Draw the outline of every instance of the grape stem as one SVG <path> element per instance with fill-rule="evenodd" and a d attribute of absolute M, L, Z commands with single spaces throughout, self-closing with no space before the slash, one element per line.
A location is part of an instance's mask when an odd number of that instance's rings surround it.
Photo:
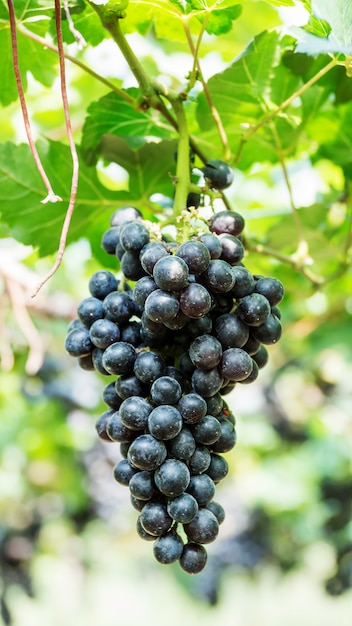
<path fill-rule="evenodd" d="M 48 194 L 41 202 L 44 204 L 48 202 L 55 203 L 63 199 L 55 193 L 42 163 L 33 138 L 24 92 L 19 65 L 17 38 L 16 32 L 17 28 L 13 0 L 8 0 L 8 6 L 10 23 L 12 54 L 15 77 L 22 113 L 24 124 L 29 146 L 31 151 L 37 168 Z"/>
<path fill-rule="evenodd" d="M 65 119 L 66 129 L 72 159 L 73 169 L 72 173 L 70 197 L 69 202 L 61 232 L 59 246 L 56 258 L 52 267 L 40 282 L 31 297 L 35 297 L 43 286 L 55 273 L 61 264 L 63 256 L 65 251 L 67 238 L 72 216 L 74 211 L 77 195 L 79 175 L 79 163 L 78 156 L 73 136 L 68 102 L 66 82 L 65 67 L 61 21 L 61 7 L 60 0 L 55 0 L 55 20 L 57 37 L 59 54 L 60 78 L 61 93 Z"/>

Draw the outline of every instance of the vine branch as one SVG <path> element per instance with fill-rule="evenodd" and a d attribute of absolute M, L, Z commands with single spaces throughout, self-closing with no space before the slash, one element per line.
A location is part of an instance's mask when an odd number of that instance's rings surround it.
<path fill-rule="evenodd" d="M 66 213 L 63 226 L 61 232 L 59 247 L 55 261 L 52 267 L 38 285 L 32 296 L 35 297 L 44 284 L 53 276 L 61 264 L 65 249 L 70 223 L 74 210 L 76 201 L 79 175 L 79 163 L 78 156 L 73 136 L 68 102 L 65 69 L 65 62 L 63 44 L 61 21 L 61 9 L 60 0 L 55 0 L 55 20 L 57 37 L 59 54 L 60 76 L 61 95 L 62 99 L 64 112 L 67 135 L 69 143 L 73 167 L 71 183 L 71 189 L 69 203 Z"/>
<path fill-rule="evenodd" d="M 31 151 L 37 168 L 47 191 L 47 196 L 41 202 L 44 204 L 48 202 L 54 203 L 62 200 L 62 198 L 55 193 L 42 163 L 33 138 L 29 116 L 24 93 L 19 64 L 17 37 L 17 27 L 15 14 L 13 0 L 7 0 L 9 13 L 11 37 L 12 53 L 13 63 L 16 82 L 23 119 L 29 146 Z"/>

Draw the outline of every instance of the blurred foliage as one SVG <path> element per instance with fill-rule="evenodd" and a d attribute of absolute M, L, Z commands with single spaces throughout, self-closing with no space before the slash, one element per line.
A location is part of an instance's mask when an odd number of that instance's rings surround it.
<path fill-rule="evenodd" d="M 251 391 L 237 387 L 229 400 L 237 418 L 239 440 L 235 452 L 227 456 L 232 471 L 218 495 L 228 514 L 221 535 L 210 551 L 209 564 L 204 573 L 191 580 L 171 566 L 167 571 L 184 593 L 216 605 L 230 573 L 259 579 L 264 567 L 287 574 L 304 568 L 313 546 L 323 546 L 328 553 L 323 565 L 313 573 L 330 595 L 340 595 L 352 586 L 352 436 L 351 407 L 352 279 L 350 265 L 351 227 L 351 115 L 352 89 L 344 50 L 336 58 L 339 64 L 323 74 L 331 59 L 326 48 L 326 22 L 341 32 L 335 11 L 347 4 L 340 0 L 332 13 L 326 1 L 323 16 L 305 15 L 310 24 L 298 31 L 281 27 L 293 2 L 225 2 L 219 14 L 213 9 L 197 55 L 212 99 L 221 116 L 235 169 L 235 182 L 227 194 L 230 203 L 246 217 L 247 267 L 254 273 L 277 276 L 285 285 L 286 295 L 281 307 L 285 334 L 280 345 L 270 349 L 270 362 Z M 55 42 L 52 1 L 16 2 L 20 61 L 28 105 L 41 156 L 64 203 L 41 206 L 42 185 L 32 161 L 22 127 L 11 60 L 6 3 L 0 3 L 1 76 L 0 101 L 3 108 L 0 151 L 1 242 L 0 255 L 0 325 L 2 370 L 0 376 L 0 524 L 1 610 L 4 623 L 11 624 L 11 590 L 19 586 L 31 597 L 37 592 L 31 578 L 41 558 L 60 557 L 72 540 L 74 556 L 86 571 L 96 568 L 102 533 L 113 553 L 119 535 L 129 558 L 145 571 L 144 547 L 132 531 L 134 515 L 127 509 L 126 494 L 112 479 L 112 466 L 120 459 L 117 447 L 97 441 L 93 417 L 103 410 L 100 394 L 106 379 L 78 369 L 64 353 L 63 343 L 68 321 L 75 316 L 77 304 L 87 293 L 88 276 L 102 266 L 119 268 L 99 246 L 113 209 L 129 202 L 142 209 L 146 218 L 172 217 L 153 194 L 173 195 L 175 130 L 153 110 L 144 111 L 129 105 L 122 95 L 141 97 L 127 66 L 90 3 L 70 0 L 72 20 L 89 44 L 79 51 L 64 15 L 64 37 L 69 54 L 85 64 L 85 69 L 67 61 L 70 107 L 74 133 L 81 152 L 81 175 L 78 200 L 63 264 L 44 292 L 34 300 L 29 297 L 39 277 L 50 268 L 70 192 L 71 165 L 59 93 L 57 56 L 30 34 Z M 183 3 L 162 1 L 153 3 L 131 0 L 124 27 L 140 61 L 154 77 L 176 90 L 185 89 L 194 61 L 178 14 Z M 210 158 L 223 158 L 223 149 L 200 81 L 195 82 L 186 105 L 189 128 L 199 147 Z M 195 41 L 203 23 L 192 1 L 188 25 Z M 314 84 L 269 119 L 279 106 L 312 80 Z M 153 576 L 160 566 L 148 564 Z M 103 84 L 89 69 L 110 82 Z M 31 20 L 40 15 L 51 19 Z"/>

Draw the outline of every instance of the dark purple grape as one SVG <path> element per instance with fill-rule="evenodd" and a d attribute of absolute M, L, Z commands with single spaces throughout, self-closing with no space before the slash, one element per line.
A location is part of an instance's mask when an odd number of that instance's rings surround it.
<path fill-rule="evenodd" d="M 102 394 L 102 398 L 105 403 L 110 407 L 116 410 L 121 406 L 122 401 L 121 397 L 117 394 L 115 386 L 116 382 L 111 382 L 104 387 Z"/>
<path fill-rule="evenodd" d="M 119 411 L 116 411 L 111 414 L 107 423 L 106 430 L 108 435 L 112 441 L 123 443 L 127 443 L 132 441 L 136 438 L 137 433 L 128 428 L 122 423 Z"/>
<path fill-rule="evenodd" d="M 158 537 L 155 542 L 153 548 L 153 553 L 155 558 L 159 563 L 164 564 L 170 564 L 178 560 L 181 556 L 183 549 L 183 543 L 182 539 L 174 529 L 163 535 Z"/>
<path fill-rule="evenodd" d="M 209 226 L 210 230 L 214 233 L 219 234 L 227 233 L 237 237 L 240 233 L 241 234 L 244 228 L 244 219 L 239 213 L 231 211 L 224 210 L 213 215 L 210 221 Z"/>
<path fill-rule="evenodd" d="M 222 355 L 222 347 L 220 342 L 216 338 L 211 335 L 203 335 L 194 339 L 189 348 L 189 354 L 192 361 L 195 366 L 204 370 L 214 369 L 220 362 Z"/>
<path fill-rule="evenodd" d="M 138 252 L 133 252 L 127 249 L 120 258 L 121 262 L 121 269 L 125 277 L 126 278 L 133 281 L 136 281 L 145 276 L 145 272 L 140 262 Z"/>
<path fill-rule="evenodd" d="M 160 466 L 166 458 L 167 452 L 164 442 L 158 440 L 150 434 L 144 434 L 139 436 L 132 442 L 128 451 L 128 459 L 132 466 L 142 470 L 153 470 Z"/>
<path fill-rule="evenodd" d="M 240 265 L 236 265 L 238 266 L 233 266 L 233 272 L 235 279 L 235 283 L 233 287 L 230 292 L 234 299 L 238 299 L 243 297 L 252 293 L 254 289 L 255 283 L 253 276 L 250 271 Z"/>
<path fill-rule="evenodd" d="M 134 299 L 138 306 L 144 307 L 146 300 L 150 293 L 158 289 L 158 287 L 153 279 L 149 276 L 144 276 L 136 282 L 134 289 L 133 294 Z"/>
<path fill-rule="evenodd" d="M 198 511 L 198 504 L 196 500 L 190 493 L 185 492 L 174 498 L 170 498 L 168 501 L 167 508 L 168 513 L 173 520 L 177 522 L 184 523 L 189 523 L 194 518 Z"/>
<path fill-rule="evenodd" d="M 207 446 L 198 445 L 188 463 L 189 468 L 192 474 L 200 474 L 206 471 L 210 465 L 211 459 L 211 454 Z"/>
<path fill-rule="evenodd" d="M 153 271 L 153 278 L 160 289 L 168 291 L 177 292 L 185 288 L 188 284 L 189 271 L 187 265 L 183 259 L 176 256 L 169 255 L 158 260 L 155 265 Z"/>
<path fill-rule="evenodd" d="M 153 351 L 138 352 L 134 365 L 134 372 L 137 378 L 142 382 L 150 385 L 157 379 L 164 375 L 166 367 L 164 359 L 157 353 Z"/>
<path fill-rule="evenodd" d="M 110 418 L 114 413 L 115 412 L 112 408 L 103 413 L 96 421 L 95 427 L 98 435 L 101 439 L 105 441 L 110 442 L 112 441 L 107 431 L 107 425 Z"/>
<path fill-rule="evenodd" d="M 149 243 L 150 237 L 148 229 L 139 221 L 125 222 L 121 227 L 120 234 L 120 242 L 125 251 L 135 252 L 139 253 L 144 246 Z"/>
<path fill-rule="evenodd" d="M 142 470 L 134 473 L 129 482 L 129 487 L 131 495 L 140 500 L 148 501 L 157 493 L 157 489 L 155 485 L 154 478 L 154 474 L 152 471 Z"/>
<path fill-rule="evenodd" d="M 205 177 L 209 182 L 211 187 L 215 189 L 222 190 L 228 188 L 232 183 L 234 179 L 234 173 L 231 167 L 225 162 L 221 160 L 216 159 L 207 162 L 205 166 L 201 169 Z"/>
<path fill-rule="evenodd" d="M 116 290 L 118 282 L 114 275 L 110 271 L 104 270 L 99 270 L 92 275 L 89 280 L 89 290 L 92 296 L 99 299 L 103 300 L 108 294 Z"/>
<path fill-rule="evenodd" d="M 179 301 L 181 310 L 188 318 L 195 319 L 203 317 L 210 311 L 212 302 L 211 297 L 207 289 L 203 285 L 196 283 L 191 283 L 181 292 Z"/>
<path fill-rule="evenodd" d="M 98 320 L 104 317 L 104 309 L 102 301 L 100 299 L 93 297 L 89 297 L 82 300 L 79 305 L 77 310 L 79 318 L 85 326 L 90 327 L 94 321 Z"/>
<path fill-rule="evenodd" d="M 105 368 L 103 364 L 103 359 L 105 351 L 105 350 L 98 348 L 94 348 L 92 352 L 92 359 L 95 370 L 101 374 L 107 376 L 111 375 L 110 374 Z"/>
<path fill-rule="evenodd" d="M 151 387 L 150 393 L 153 401 L 156 405 L 162 405 L 164 404 L 173 405 L 177 403 L 181 397 L 182 393 L 182 388 L 178 381 L 171 377 L 167 376 L 163 376 L 154 381 Z"/>
<path fill-rule="evenodd" d="M 235 315 L 228 313 L 221 315 L 214 320 L 214 333 L 221 344 L 223 349 L 225 350 L 229 348 L 242 348 L 246 343 L 249 337 L 249 331 L 248 326 Z"/>
<path fill-rule="evenodd" d="M 211 477 L 215 484 L 219 483 L 222 479 L 226 477 L 229 471 L 229 467 L 227 462 L 225 458 L 220 455 L 215 453 L 211 453 L 211 459 L 210 464 L 206 471 L 207 474 Z"/>
<path fill-rule="evenodd" d="M 92 351 L 94 346 L 91 341 L 89 332 L 88 328 L 83 327 L 81 328 L 75 328 L 68 333 L 65 339 L 65 348 L 68 354 L 73 357 L 81 357 L 86 355 Z"/>
<path fill-rule="evenodd" d="M 222 524 L 225 519 L 225 513 L 224 509 L 220 503 L 214 501 L 210 501 L 205 507 L 209 510 L 214 514 L 218 521 L 219 525 Z"/>
<path fill-rule="evenodd" d="M 221 244 L 222 249 L 221 258 L 226 261 L 232 266 L 237 264 L 241 262 L 244 256 L 244 247 L 241 241 L 236 237 L 232 235 L 228 234 L 223 234 L 219 236 Z"/>
<path fill-rule="evenodd" d="M 200 543 L 188 542 L 190 543 L 185 544 L 181 555 L 179 561 L 181 568 L 186 572 L 190 574 L 196 574 L 202 571 L 206 565 L 207 561 L 207 554 L 206 550 L 203 545 L 198 544 Z"/>
<path fill-rule="evenodd" d="M 271 312 L 269 303 L 266 297 L 260 294 L 254 293 L 242 298 L 239 303 L 236 312 L 238 316 L 242 321 L 250 326 L 258 326 L 264 322 L 267 319 Z"/>
<path fill-rule="evenodd" d="M 195 441 L 199 444 L 208 445 L 215 443 L 219 438 L 221 434 L 221 427 L 220 423 L 217 418 L 211 415 L 206 415 L 199 421 L 193 426 L 192 431 Z"/>
<path fill-rule="evenodd" d="M 261 277 L 255 284 L 255 292 L 261 294 L 266 297 L 272 307 L 279 304 L 283 298 L 284 294 L 284 288 L 282 283 L 278 279 L 271 277 Z"/>
<path fill-rule="evenodd" d="M 261 369 L 267 364 L 268 360 L 268 351 L 262 344 L 256 353 L 252 355 L 253 360 L 257 363 L 259 369 Z"/>
<path fill-rule="evenodd" d="M 245 351 L 240 348 L 230 348 L 225 350 L 221 359 L 220 367 L 223 377 L 233 382 L 243 381 L 251 374 L 253 366 L 252 358 Z"/>
<path fill-rule="evenodd" d="M 261 324 L 252 330 L 252 333 L 255 338 L 262 343 L 268 345 L 276 343 L 281 337 L 282 331 L 282 327 L 279 319 L 274 315 L 270 314 L 266 320 Z"/>
<path fill-rule="evenodd" d="M 198 394 L 206 398 L 212 396 L 220 390 L 223 383 L 223 379 L 217 368 L 215 368 L 208 370 L 203 370 L 199 368 L 196 368 L 192 375 L 191 382 L 194 391 Z"/>
<path fill-rule="evenodd" d="M 155 483 L 160 492 L 168 497 L 175 497 L 181 495 L 186 489 L 190 481 L 190 471 L 185 463 L 176 459 L 169 458 L 165 460 L 155 472 L 154 477 Z"/>
<path fill-rule="evenodd" d="M 203 243 L 207 248 L 209 252 L 211 259 L 219 259 L 222 252 L 222 248 L 220 240 L 215 234 L 211 233 L 205 233 L 200 236 L 200 238 Z"/>
<path fill-rule="evenodd" d="M 230 451 L 235 446 L 236 442 L 236 432 L 234 426 L 228 421 L 221 421 L 221 429 L 222 433 L 220 437 L 212 446 L 212 452 L 220 453 L 224 453 Z"/>
<path fill-rule="evenodd" d="M 126 206 L 128 207 L 122 207 L 118 209 L 111 215 L 110 220 L 110 226 L 121 226 L 127 222 L 132 222 L 139 219 L 143 219 L 142 213 L 136 207 L 132 207 Z"/>
<path fill-rule="evenodd" d="M 136 321 L 130 321 L 126 323 L 119 326 L 121 335 L 120 340 L 128 343 L 136 347 L 140 346 L 141 342 L 140 332 L 141 328 L 141 324 Z"/>
<path fill-rule="evenodd" d="M 117 342 L 106 348 L 102 357 L 102 364 L 106 371 L 112 374 L 120 375 L 132 373 L 134 364 L 136 357 L 136 352 L 134 347 L 125 342 Z"/>
<path fill-rule="evenodd" d="M 135 311 L 135 306 L 133 300 L 130 295 L 123 291 L 116 291 L 107 295 L 103 302 L 104 314 L 106 318 L 118 324 L 122 324 L 128 321 Z"/>
<path fill-rule="evenodd" d="M 168 515 L 166 505 L 160 502 L 147 502 L 143 507 L 139 518 L 141 524 L 145 531 L 155 536 L 159 536 L 165 534 L 171 527 L 173 523 L 172 518 Z"/>
<path fill-rule="evenodd" d="M 154 267 L 157 261 L 162 258 L 168 256 L 168 252 L 164 244 L 160 242 L 151 242 L 143 247 L 140 253 L 140 261 L 143 268 L 149 275 L 153 274 Z"/>
<path fill-rule="evenodd" d="M 220 259 L 210 260 L 209 266 L 206 271 L 201 274 L 199 278 L 204 285 L 214 293 L 225 293 L 230 291 L 234 285 L 235 279 L 231 265 Z"/>
<path fill-rule="evenodd" d="M 130 396 L 123 401 L 119 410 L 121 419 L 124 425 L 132 430 L 144 430 L 147 426 L 149 416 L 152 411 L 152 407 L 147 400 L 139 396 Z"/>
<path fill-rule="evenodd" d="M 127 459 L 123 459 L 114 466 L 113 471 L 113 476 L 117 482 L 125 486 L 128 486 L 131 479 L 136 473 L 140 471 L 132 467 Z"/>
<path fill-rule="evenodd" d="M 115 255 L 116 247 L 120 241 L 119 235 L 120 231 L 120 227 L 114 226 L 105 231 L 102 237 L 101 244 L 105 252 L 111 255 Z"/>
<path fill-rule="evenodd" d="M 166 322 L 175 318 L 179 310 L 179 302 L 177 296 L 161 289 L 157 289 L 148 296 L 145 302 L 145 313 L 153 322 Z"/>
<path fill-rule="evenodd" d="M 120 375 L 115 384 L 116 391 L 118 395 L 121 399 L 121 401 L 131 397 L 132 396 L 146 396 L 148 393 L 148 387 L 144 384 L 133 374 L 126 375 Z"/>
<path fill-rule="evenodd" d="M 179 433 L 173 438 L 168 442 L 168 446 L 169 454 L 174 458 L 183 461 L 187 461 L 191 458 L 195 451 L 196 447 L 196 443 L 192 433 L 187 427 L 183 427 Z"/>
<path fill-rule="evenodd" d="M 188 267 L 190 274 L 200 274 L 207 269 L 211 258 L 208 250 L 206 246 L 202 242 L 195 240 L 190 240 L 180 245 L 176 252 L 176 255 L 184 260 Z"/>
<path fill-rule="evenodd" d="M 198 422 L 206 414 L 207 410 L 207 404 L 204 398 L 200 395 L 196 393 L 190 393 L 182 396 L 179 401 L 178 405 L 178 409 L 185 423 L 190 424 L 194 424 Z"/>
<path fill-rule="evenodd" d="M 89 333 L 92 343 L 97 347 L 103 349 L 114 343 L 119 341 L 120 337 L 120 332 L 119 328 L 116 323 L 110 320 L 106 319 L 98 319 L 91 325 Z"/>
<path fill-rule="evenodd" d="M 173 406 L 164 404 L 156 407 L 150 414 L 148 420 L 148 427 L 151 434 L 158 439 L 165 441 L 173 438 L 181 431 L 182 425 L 182 417 L 178 410 Z"/>
<path fill-rule="evenodd" d="M 215 485 L 213 481 L 208 474 L 204 473 L 191 476 L 187 489 L 187 493 L 190 493 L 197 501 L 199 507 L 203 507 L 207 505 L 213 498 L 215 493 Z"/>
<path fill-rule="evenodd" d="M 213 542 L 217 537 L 219 530 L 219 526 L 216 516 L 209 510 L 204 508 L 198 510 L 198 512 L 191 522 L 183 525 L 187 537 L 193 542 L 201 544 L 207 544 Z"/>

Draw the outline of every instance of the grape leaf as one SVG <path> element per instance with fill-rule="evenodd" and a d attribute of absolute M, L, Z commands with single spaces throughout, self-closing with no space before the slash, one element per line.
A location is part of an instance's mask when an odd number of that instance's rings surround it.
<path fill-rule="evenodd" d="M 19 63 L 24 91 L 27 87 L 27 79 L 26 75 L 29 71 L 39 82 L 48 87 L 52 85 L 57 75 L 57 57 L 50 51 L 44 48 L 38 43 L 27 37 L 19 30 L 17 36 Z M 1 51 L 0 60 L 0 73 L 1 77 L 0 92 L 0 102 L 3 106 L 7 106 L 18 98 L 18 94 L 14 71 L 11 45 L 10 32 L 8 28 L 0 28 L 0 47 Z M 43 35 L 46 29 L 45 23 L 39 21 L 31 24 L 31 28 L 38 34 Z"/>
<path fill-rule="evenodd" d="M 350 0 L 334 0 L 334 3 L 329 0 L 312 0 L 312 11 L 317 17 L 328 22 L 331 27 L 331 33 L 329 37 L 332 41 L 336 41 L 336 43 L 343 47 L 345 46 L 350 47 L 352 44 L 352 4 Z"/>
<path fill-rule="evenodd" d="M 69 148 L 59 142 L 43 141 L 38 144 L 39 153 L 55 192 L 63 198 L 63 202 L 42 205 L 41 201 L 47 194 L 37 170 L 28 146 L 24 144 L 16 145 L 10 142 L 0 145 L 0 202 L 2 222 L 9 227 L 10 235 L 25 244 L 37 246 L 42 257 L 57 251 L 60 233 L 69 201 L 72 167 Z M 111 191 L 101 184 L 94 168 L 87 167 L 81 159 L 77 200 L 68 237 L 68 243 L 89 235 L 104 218 L 106 224 L 111 213 L 120 206 L 133 205 L 141 207 L 146 218 L 152 217 L 155 205 L 150 202 L 150 196 L 154 193 L 172 194 L 172 181 L 169 175 L 170 170 L 174 169 L 173 156 L 176 145 L 174 141 L 164 142 L 157 144 L 148 144 L 138 151 L 132 151 L 124 141 L 111 135 L 107 136 L 103 150 L 104 155 L 118 163 L 129 172 L 129 191 Z"/>
<path fill-rule="evenodd" d="M 110 162 L 115 162 L 129 172 L 129 188 L 132 193 L 143 202 L 148 202 L 151 196 L 156 193 L 161 193 L 168 196 L 172 196 L 172 183 L 171 174 L 175 169 L 174 155 L 177 145 L 176 140 L 168 140 L 157 143 L 148 143 L 144 145 L 138 150 L 133 150 L 121 137 L 111 134 L 107 134 L 102 137 L 100 145 L 100 153 L 103 158 Z"/>
<path fill-rule="evenodd" d="M 129 146 L 135 148 L 144 144 L 149 137 L 160 138 L 170 135 L 170 131 L 159 125 L 153 119 L 153 114 L 148 111 L 137 110 L 115 92 L 110 92 L 99 100 L 91 103 L 88 109 L 88 114 L 83 129 L 81 148 L 85 157 L 89 163 L 95 163 L 98 157 L 98 148 L 101 138 L 104 134 L 109 133 L 119 136 L 125 140 Z M 135 88 L 127 89 L 125 93 L 134 98 L 138 98 L 139 90 Z"/>

